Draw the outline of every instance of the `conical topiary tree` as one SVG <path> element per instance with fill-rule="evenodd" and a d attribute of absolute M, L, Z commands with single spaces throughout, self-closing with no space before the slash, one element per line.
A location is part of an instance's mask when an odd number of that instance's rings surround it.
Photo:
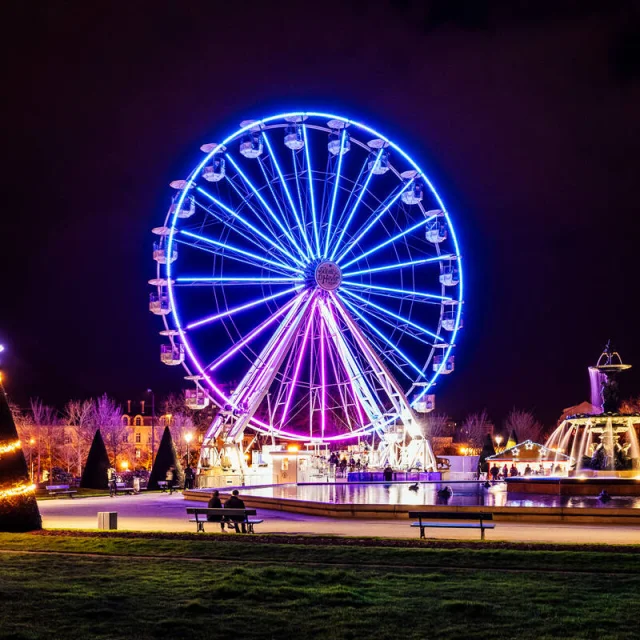
<path fill-rule="evenodd" d="M 184 480 L 184 473 L 178 459 L 177 453 L 172 438 L 169 427 L 165 427 L 149 479 L 148 486 L 149 490 L 158 489 L 158 480 L 165 480 L 167 471 L 171 466 L 175 466 L 174 482 L 175 486 L 183 486 Z"/>
<path fill-rule="evenodd" d="M 106 449 L 100 430 L 98 429 L 95 434 L 85 463 L 80 485 L 81 488 L 104 489 L 108 489 L 108 477 L 107 472 L 110 466 L 108 455 Z"/>
<path fill-rule="evenodd" d="M 26 462 L 12 414 L 8 404 L 4 389 L 0 381 L 0 531 L 9 532 L 22 532 L 41 529 L 42 523 L 35 496 L 35 487 L 30 481 Z"/>
<path fill-rule="evenodd" d="M 484 473 L 488 472 L 489 468 L 489 465 L 487 461 L 488 457 L 495 455 L 496 452 L 493 444 L 493 440 L 491 434 L 487 433 L 484 443 L 483 448 L 480 454 L 479 461 L 480 471 Z"/>
<path fill-rule="evenodd" d="M 518 443 L 517 435 L 515 429 L 512 429 L 511 433 L 510 434 L 505 448 L 508 449 L 513 447 L 517 445 Z"/>

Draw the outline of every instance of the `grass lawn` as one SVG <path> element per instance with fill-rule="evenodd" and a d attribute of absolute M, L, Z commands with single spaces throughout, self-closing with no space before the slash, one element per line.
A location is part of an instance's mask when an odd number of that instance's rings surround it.
<path fill-rule="evenodd" d="M 583 551 L 510 549 L 489 545 L 449 548 L 435 544 L 419 547 L 357 546 L 342 540 L 317 545 L 312 538 L 284 543 L 260 536 L 249 538 L 214 535 L 156 536 L 139 534 L 129 538 L 118 534 L 100 536 L 77 533 L 70 535 L 0 534 L 0 557 L 0 638 L 160 638 L 242 637 L 247 638 L 501 638 L 638 638 L 638 595 L 640 591 L 640 552 L 632 547 Z"/>

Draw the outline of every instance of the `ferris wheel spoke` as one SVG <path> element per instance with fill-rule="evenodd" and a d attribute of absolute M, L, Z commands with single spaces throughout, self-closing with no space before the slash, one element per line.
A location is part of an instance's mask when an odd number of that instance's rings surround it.
<path fill-rule="evenodd" d="M 268 150 L 270 159 L 277 172 L 283 189 L 294 217 L 296 223 L 307 249 L 307 254 L 309 258 L 313 258 L 313 251 L 308 239 L 305 226 L 303 224 L 300 216 L 295 205 L 288 186 L 274 152 L 269 141 L 267 134 L 264 131 L 262 138 Z"/>
<path fill-rule="evenodd" d="M 341 285 L 348 288 L 353 287 L 371 291 L 377 294 L 398 299 L 417 299 L 423 302 L 435 304 L 441 304 L 441 301 L 453 301 L 452 297 L 410 290 L 375 285 L 371 284 L 354 282 L 346 280 L 342 280 Z"/>
<path fill-rule="evenodd" d="M 234 246 L 227 243 L 222 242 L 184 230 L 180 230 L 180 234 L 200 242 L 214 246 L 252 259 L 260 264 L 267 264 L 277 267 L 281 270 L 288 271 L 298 274 L 302 273 L 301 269 L 295 268 L 280 262 L 268 259 L 257 255 Z M 199 247 L 195 244 L 190 244 L 190 246 Z"/>
<path fill-rule="evenodd" d="M 390 340 L 371 322 L 362 315 L 355 307 L 355 306 L 343 297 L 341 297 L 343 302 L 357 318 L 358 318 L 376 335 L 386 344 L 409 366 L 421 377 L 425 376 L 424 371 L 416 364 L 398 347 Z M 397 368 L 409 379 L 413 381 L 413 378 L 406 373 L 401 366 Z"/>
<path fill-rule="evenodd" d="M 310 308 L 300 350 L 299 351 L 297 360 L 295 366 L 292 379 L 289 385 L 288 393 L 283 408 L 281 416 L 280 423 L 284 426 L 293 395 L 297 387 L 301 367 L 306 351 L 307 343 L 311 328 L 313 324 L 313 319 L 317 300 L 313 304 Z"/>
<path fill-rule="evenodd" d="M 206 367 L 209 371 L 213 371 L 219 367 L 233 355 L 259 335 L 292 307 L 300 305 L 304 298 L 304 293 L 301 293 L 284 305 L 264 321 L 238 342 L 228 349 L 212 363 Z"/>
<path fill-rule="evenodd" d="M 354 399 L 361 424 L 365 425 L 362 408 L 366 413 L 372 425 L 383 415 L 382 404 L 378 396 L 368 383 L 361 367 L 357 364 L 356 359 L 345 339 L 344 333 L 340 328 L 330 304 L 323 304 L 321 299 L 321 311 L 330 329 L 329 334 L 335 345 L 338 353 L 349 379 Z"/>
<path fill-rule="evenodd" d="M 390 318 L 388 314 L 379 311 L 369 305 L 366 308 L 361 305 L 359 309 L 361 313 L 368 315 L 385 324 L 392 328 L 394 330 L 398 330 L 398 322 L 397 322 Z M 407 324 L 405 329 L 403 327 L 403 335 L 407 336 L 420 342 L 430 347 L 437 346 L 433 339 L 427 339 L 422 332 L 418 333 L 418 331 Z"/>
<path fill-rule="evenodd" d="M 306 168 L 308 180 L 309 196 L 311 208 L 314 237 L 316 249 L 316 257 L 320 258 L 320 244 L 316 206 L 314 192 L 312 169 L 306 124 L 302 124 L 303 137 L 306 162 Z"/>
<path fill-rule="evenodd" d="M 342 169 L 342 164 L 344 156 L 344 145 L 347 133 L 345 128 L 344 128 L 341 135 L 339 152 L 336 172 L 334 180 L 333 190 L 329 214 L 325 240 L 325 244 L 323 256 L 327 258 L 329 251 L 329 247 L 331 236 L 332 227 L 336 204 Z"/>
<path fill-rule="evenodd" d="M 304 281 L 303 277 L 253 277 L 249 276 L 243 277 L 210 277 L 188 276 L 176 277 L 174 286 L 219 286 L 236 285 L 240 286 L 270 284 L 285 284 Z"/>
<path fill-rule="evenodd" d="M 342 266 L 343 270 L 370 255 L 406 236 L 423 227 L 430 222 L 437 216 L 433 216 L 424 219 L 392 237 L 356 257 Z"/>
<path fill-rule="evenodd" d="M 342 260 L 353 248 L 357 246 L 360 241 L 380 219 L 397 201 L 408 188 L 410 187 L 414 180 L 414 177 L 398 188 L 395 193 L 392 193 L 377 213 L 369 223 L 360 231 L 356 235 L 342 252 L 335 262 L 339 264 Z"/>
<path fill-rule="evenodd" d="M 348 296 L 357 300 L 362 303 L 379 311 L 432 337 L 436 340 L 443 342 L 447 342 L 442 338 L 428 329 L 414 322 L 409 319 L 373 302 L 362 297 L 346 289 L 344 291 Z M 343 301 L 347 304 L 347 300 L 342 296 L 340 296 Z"/>
<path fill-rule="evenodd" d="M 243 180 L 259 201 L 265 210 L 298 253 L 300 258 L 305 259 L 305 254 L 281 220 L 276 215 L 273 210 L 268 204 L 259 191 L 247 176 L 242 171 L 231 155 L 227 153 L 226 157 L 232 165 L 238 174 Z"/>
<path fill-rule="evenodd" d="M 373 171 L 369 171 L 362 187 L 357 197 L 356 201 L 347 218 L 346 222 L 342 226 L 342 230 L 330 255 L 330 260 L 334 260 L 336 254 L 342 244 L 344 237 L 367 190 L 373 175 Z M 378 163 L 383 152 L 383 149 L 380 149 L 375 162 Z M 368 165 L 368 158 L 366 158 L 363 169 Z M 360 179 L 357 180 L 354 186 L 355 189 Z"/>
<path fill-rule="evenodd" d="M 370 337 L 366 336 L 360 326 L 355 322 L 341 297 L 330 291 L 331 300 L 341 315 L 359 349 L 371 368 L 371 372 L 378 382 L 393 407 L 395 416 L 391 415 L 393 420 L 396 416 L 401 418 L 409 424 L 413 421 L 413 416 L 407 399 L 402 388 L 383 360 L 379 351 L 374 347 Z M 411 380 L 402 367 L 394 364 L 400 372 Z M 385 421 L 382 425 L 378 422 L 378 428 L 383 428 Z M 379 417 L 383 419 L 388 412 Z"/>
<path fill-rule="evenodd" d="M 345 418 L 349 431 L 353 431 L 353 429 L 347 396 L 344 388 L 347 383 L 341 382 L 344 377 L 344 368 L 342 369 L 343 373 L 341 376 L 341 372 L 339 354 L 336 352 L 334 356 L 335 346 L 331 338 L 331 329 L 327 323 L 326 319 L 321 311 L 320 316 L 320 320 L 325 326 L 325 331 L 329 336 L 326 341 L 326 346 L 329 357 L 328 358 L 331 365 L 338 392 L 344 413 Z M 354 397 L 354 405 L 356 400 Z"/>
<path fill-rule="evenodd" d="M 282 249 L 286 251 L 285 245 L 280 242 L 281 238 L 278 234 L 277 227 L 273 225 L 273 222 L 267 214 L 266 218 L 264 212 L 259 212 L 255 206 L 249 201 L 247 193 L 243 193 L 233 179 L 227 175 L 225 177 L 227 182 L 239 197 L 242 204 L 246 205 L 260 222 L 268 233 L 271 234 L 274 240 L 280 243 Z"/>
<path fill-rule="evenodd" d="M 343 277 L 349 277 L 391 270 L 396 270 L 405 267 L 410 267 L 435 262 L 439 262 L 445 260 L 453 260 L 458 258 L 455 254 L 441 254 L 443 255 L 428 258 L 424 258 L 377 267 L 343 273 Z"/>
<path fill-rule="evenodd" d="M 261 239 L 295 263 L 304 268 L 304 263 L 276 242 L 261 231 L 242 216 L 200 187 L 197 187 L 197 191 L 207 198 L 217 207 L 241 223 L 249 230 Z M 226 226 L 241 234 L 239 230 L 225 221 L 224 219 L 212 213 L 208 208 L 204 207 L 206 211 L 212 215 Z M 252 242 L 259 248 L 264 249 L 258 243 Z"/>
<path fill-rule="evenodd" d="M 230 316 L 245 310 L 262 304 L 301 289 L 303 285 L 299 285 L 285 290 L 244 304 L 196 321 L 191 323 L 186 326 L 186 329 L 189 330 L 214 322 L 222 318 Z"/>

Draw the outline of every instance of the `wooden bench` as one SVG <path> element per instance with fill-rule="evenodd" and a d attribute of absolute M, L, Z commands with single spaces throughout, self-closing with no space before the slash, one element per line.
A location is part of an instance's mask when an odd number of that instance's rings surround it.
<path fill-rule="evenodd" d="M 77 493 L 77 490 L 70 489 L 70 485 L 66 484 L 62 484 L 58 485 L 47 485 L 46 489 L 50 495 L 55 497 L 68 495 L 72 499 L 73 495 Z"/>
<path fill-rule="evenodd" d="M 420 527 L 420 538 L 425 538 L 425 528 L 457 528 L 480 529 L 481 533 L 481 540 L 485 540 L 485 529 L 495 529 L 495 524 L 491 523 L 486 523 L 487 520 L 493 520 L 493 515 L 489 513 L 454 512 L 446 511 L 412 511 L 408 514 L 410 518 L 417 518 L 418 522 L 411 523 L 411 527 Z M 459 522 L 460 520 L 474 521 L 476 522 Z"/>
<path fill-rule="evenodd" d="M 128 487 L 125 482 L 116 482 L 115 485 L 115 490 L 116 496 L 118 493 L 125 494 L 131 494 L 135 493 L 135 489 L 132 487 Z"/>
<path fill-rule="evenodd" d="M 230 525 L 240 525 L 245 524 L 248 533 L 254 534 L 254 525 L 263 523 L 263 519 L 250 519 L 249 516 L 256 516 L 258 512 L 254 509 L 211 508 L 201 507 L 186 507 L 187 514 L 195 516 L 188 521 L 197 523 L 197 532 L 204 532 L 204 525 L 207 521 L 207 516 L 217 516 L 221 518 L 221 522 Z M 230 520 L 230 518 L 243 518 L 243 520 Z M 219 524 L 219 522 L 214 523 Z"/>

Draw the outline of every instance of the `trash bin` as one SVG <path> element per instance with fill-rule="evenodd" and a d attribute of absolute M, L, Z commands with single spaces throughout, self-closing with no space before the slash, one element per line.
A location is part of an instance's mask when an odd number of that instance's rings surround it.
<path fill-rule="evenodd" d="M 140 478 L 138 477 L 134 477 L 133 480 L 133 488 L 135 493 L 139 493 L 140 491 Z"/>
<path fill-rule="evenodd" d="M 103 530 L 117 530 L 117 512 L 98 512 L 98 529 Z"/>

